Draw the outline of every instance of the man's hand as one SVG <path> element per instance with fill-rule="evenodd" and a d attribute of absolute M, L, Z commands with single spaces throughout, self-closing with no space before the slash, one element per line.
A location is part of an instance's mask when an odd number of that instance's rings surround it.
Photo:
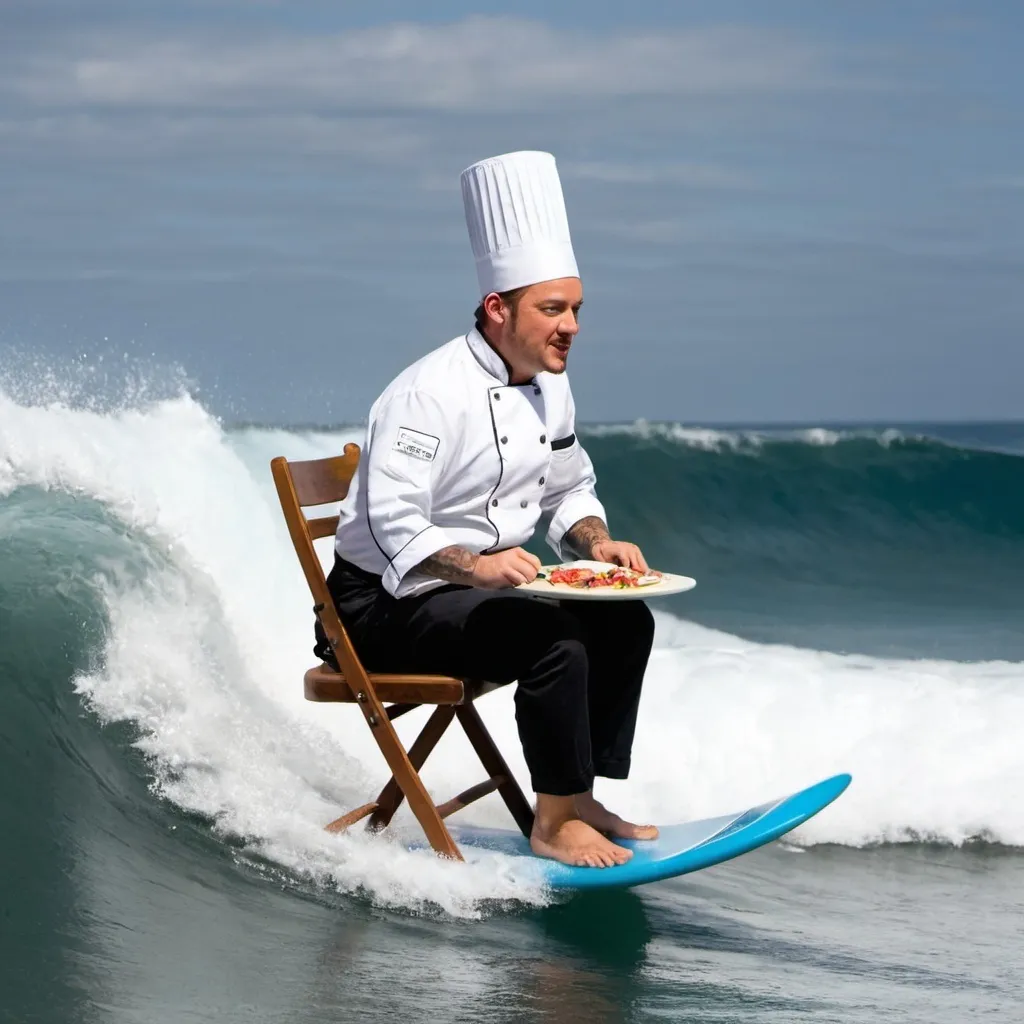
<path fill-rule="evenodd" d="M 501 589 L 531 582 L 536 578 L 541 565 L 540 560 L 534 555 L 521 548 L 517 547 L 489 555 L 480 555 L 475 565 L 471 585 L 487 589 Z"/>
<path fill-rule="evenodd" d="M 627 567 L 643 572 L 647 572 L 649 568 L 639 547 L 631 543 L 608 539 L 594 544 L 591 549 L 591 558 L 597 561 L 607 562 Z"/>
<path fill-rule="evenodd" d="M 625 566 L 643 572 L 648 572 L 648 566 L 640 550 L 635 544 L 612 540 L 602 519 L 591 515 L 576 522 L 566 533 L 563 541 L 582 558 L 595 560 Z"/>

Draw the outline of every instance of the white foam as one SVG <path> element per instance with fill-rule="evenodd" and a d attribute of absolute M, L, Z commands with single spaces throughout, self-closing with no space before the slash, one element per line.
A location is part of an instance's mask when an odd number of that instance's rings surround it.
<path fill-rule="evenodd" d="M 695 817 L 785 793 L 827 774 L 849 770 L 855 781 L 841 799 L 793 835 L 802 842 L 856 845 L 921 838 L 960 843 L 979 834 L 1007 844 L 1024 845 L 1024 813 L 1016 797 L 1024 780 L 1024 750 L 1019 741 L 1018 724 L 1024 711 L 1024 664 L 1004 662 L 973 663 L 872 658 L 753 643 L 663 616 L 648 675 L 629 792 L 638 814 L 658 820 Z"/>
<path fill-rule="evenodd" d="M 585 436 L 601 436 L 624 435 L 646 440 L 665 440 L 681 444 L 687 447 L 709 451 L 720 451 L 726 448 L 733 451 L 756 450 L 762 445 L 762 438 L 755 432 L 731 431 L 672 423 L 651 422 L 641 418 L 631 423 L 624 424 L 588 425 L 583 431 Z"/>
<path fill-rule="evenodd" d="M 182 808 L 210 815 L 221 831 L 247 837 L 264 856 L 342 890 L 365 889 L 381 901 L 409 906 L 437 905 L 454 914 L 475 914 L 483 899 L 545 900 L 536 876 L 501 857 L 479 856 L 468 866 L 451 865 L 384 840 L 324 834 L 322 823 L 371 797 L 383 778 L 383 763 L 361 718 L 348 708 L 306 704 L 301 697 L 301 674 L 311 661 L 311 604 L 276 505 L 267 462 L 275 454 L 304 459 L 336 452 L 361 431 L 303 432 L 246 430 L 230 436 L 193 400 L 183 398 L 116 413 L 17 404 L 0 394 L 0 494 L 28 483 L 97 499 L 147 538 L 156 562 L 141 583 L 127 575 L 102 586 L 111 624 L 101 669 L 76 681 L 79 690 L 105 720 L 133 720 L 153 765 L 156 790 Z M 601 783 L 598 788 L 629 813 L 663 823 L 742 808 L 842 770 L 855 774 L 850 791 L 796 834 L 796 842 L 861 844 L 920 835 L 956 843 L 976 834 L 1024 846 L 1024 813 L 1017 798 L 1024 780 L 1024 750 L 1017 735 L 1024 712 L 1024 665 L 874 659 L 755 644 L 660 615 L 629 783 Z M 479 778 L 467 741 L 454 733 L 443 740 L 424 777 L 437 796 L 448 796 Z M 481 700 L 480 709 L 522 782 L 526 780 L 508 689 Z M 500 803 L 494 796 L 466 813 L 478 823 L 509 825 Z M 397 723 L 407 737 L 423 719 L 419 711 Z"/>
<path fill-rule="evenodd" d="M 882 447 L 887 447 L 907 437 L 899 431 L 891 428 L 879 431 L 868 428 L 839 430 L 824 427 L 728 430 L 638 419 L 631 423 L 586 426 L 584 436 L 626 435 L 644 440 L 665 440 L 695 449 L 718 452 L 723 451 L 756 454 L 767 444 L 774 442 L 800 443 L 815 447 L 831 447 L 845 440 L 858 439 L 873 440 Z"/>
<path fill-rule="evenodd" d="M 841 432 L 821 427 L 813 427 L 793 432 L 789 437 L 802 441 L 807 444 L 818 447 L 831 447 L 838 443 L 844 436 Z"/>

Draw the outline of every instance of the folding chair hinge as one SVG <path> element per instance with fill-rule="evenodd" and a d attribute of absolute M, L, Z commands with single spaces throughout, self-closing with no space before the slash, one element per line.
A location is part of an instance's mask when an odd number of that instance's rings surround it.
<path fill-rule="evenodd" d="M 371 727 L 376 727 L 379 721 L 377 714 L 373 711 L 369 711 L 366 715 L 368 723 Z M 356 701 L 361 704 L 366 704 L 368 699 L 365 692 L 360 690 L 356 694 Z"/>

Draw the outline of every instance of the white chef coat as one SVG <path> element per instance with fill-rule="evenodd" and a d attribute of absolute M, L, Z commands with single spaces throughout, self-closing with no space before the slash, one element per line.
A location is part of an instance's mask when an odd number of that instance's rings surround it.
<path fill-rule="evenodd" d="M 341 511 L 335 549 L 343 559 L 382 577 L 383 587 L 396 597 L 405 597 L 443 585 L 443 580 L 413 571 L 428 555 L 456 544 L 475 553 L 494 552 L 524 544 L 532 536 L 542 513 L 551 516 L 546 539 L 561 559 L 573 555 L 561 547 L 564 534 L 583 517 L 607 519 L 596 494 L 593 466 L 575 434 L 575 409 L 567 377 L 544 372 L 525 385 L 511 386 L 506 363 L 475 329 L 426 355 L 398 376 L 372 406 L 359 467 Z"/>

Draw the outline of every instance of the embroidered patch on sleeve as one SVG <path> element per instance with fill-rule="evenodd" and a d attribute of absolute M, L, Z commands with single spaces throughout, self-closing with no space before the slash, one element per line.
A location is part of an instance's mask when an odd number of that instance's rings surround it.
<path fill-rule="evenodd" d="M 439 447 L 439 438 L 419 431 L 404 427 L 400 427 L 395 441 L 392 449 L 422 461 L 433 462 Z"/>

